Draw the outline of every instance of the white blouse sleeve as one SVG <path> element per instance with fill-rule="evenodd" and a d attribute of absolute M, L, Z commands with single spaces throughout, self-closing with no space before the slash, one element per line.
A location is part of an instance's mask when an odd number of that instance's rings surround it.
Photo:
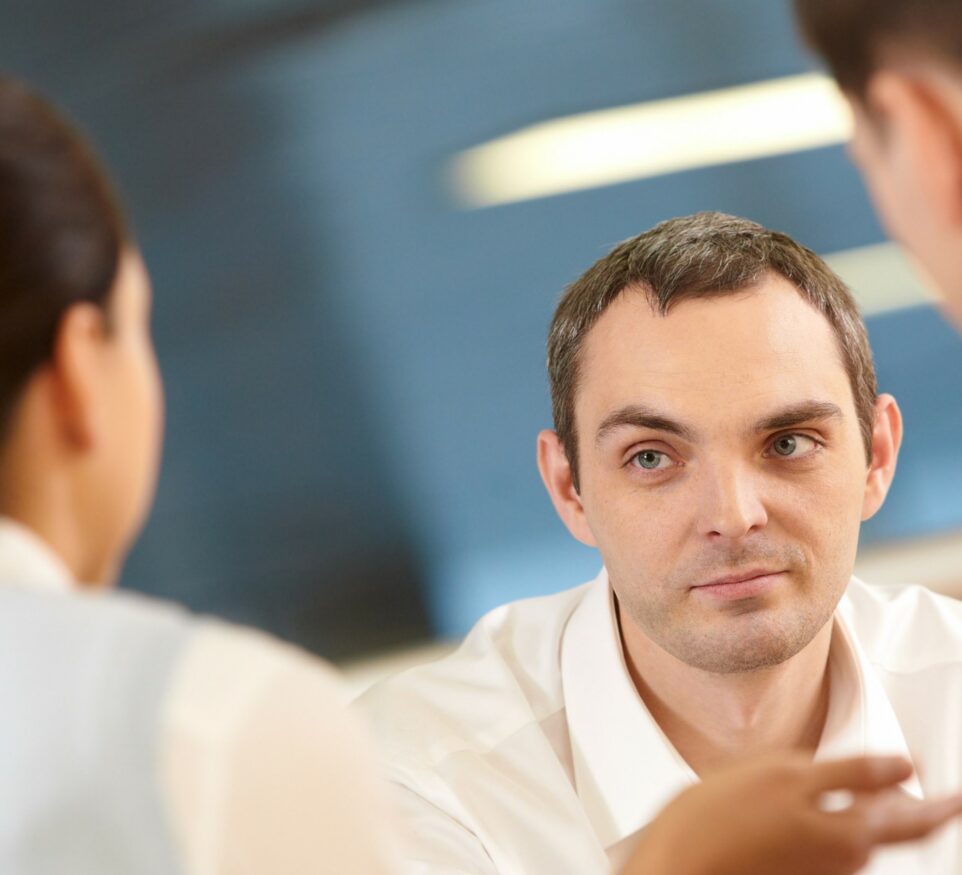
<path fill-rule="evenodd" d="M 357 717 L 347 711 L 347 697 L 330 668 L 306 654 L 255 632 L 209 622 L 198 632 L 176 671 L 167 701 L 160 762 L 161 778 L 169 804 L 171 826 L 190 875 L 303 875 L 311 872 L 356 875 L 388 875 L 397 853 L 395 831 L 365 732 Z"/>

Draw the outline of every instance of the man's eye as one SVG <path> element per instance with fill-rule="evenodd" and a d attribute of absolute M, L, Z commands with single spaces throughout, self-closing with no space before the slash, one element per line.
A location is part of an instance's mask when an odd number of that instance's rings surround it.
<path fill-rule="evenodd" d="M 772 452 L 776 455 L 783 458 L 792 458 L 805 455 L 815 448 L 818 445 L 814 439 L 805 435 L 798 434 L 796 435 L 785 435 L 778 438 L 772 443 Z"/>
<path fill-rule="evenodd" d="M 672 464 L 670 457 L 665 453 L 653 450 L 644 450 L 632 456 L 631 463 L 635 467 L 647 470 L 655 470 L 668 467 Z"/>

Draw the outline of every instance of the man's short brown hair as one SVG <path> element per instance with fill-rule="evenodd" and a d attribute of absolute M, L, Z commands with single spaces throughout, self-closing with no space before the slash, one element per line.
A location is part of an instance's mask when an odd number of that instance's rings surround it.
<path fill-rule="evenodd" d="M 823 56 L 842 89 L 859 98 L 863 97 L 867 81 L 888 55 L 899 53 L 938 58 L 962 67 L 962 2 L 958 0 L 795 0 L 795 9 L 804 36 L 813 49 Z"/>
<path fill-rule="evenodd" d="M 752 287 L 767 274 L 776 273 L 794 284 L 802 297 L 827 318 L 835 333 L 852 391 L 867 456 L 870 460 L 877 382 L 866 330 L 850 291 L 818 255 L 783 234 L 768 230 L 754 222 L 720 213 L 703 213 L 668 220 L 618 245 L 565 290 L 552 319 L 547 346 L 547 361 L 555 428 L 571 465 L 574 485 L 578 488 L 578 446 L 574 409 L 579 377 L 580 352 L 587 334 L 606 308 L 628 289 L 645 293 L 653 307 L 664 317 L 678 301 L 732 293 Z"/>

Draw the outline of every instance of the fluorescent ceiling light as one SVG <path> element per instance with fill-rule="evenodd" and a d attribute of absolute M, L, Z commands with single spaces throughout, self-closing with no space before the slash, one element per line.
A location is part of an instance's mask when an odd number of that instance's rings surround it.
<path fill-rule="evenodd" d="M 536 124 L 456 155 L 448 169 L 455 196 L 466 207 L 475 208 L 522 201 L 692 169 L 800 151 L 845 142 L 851 134 L 852 117 L 840 92 L 827 76 L 812 73 L 612 109 L 586 113 Z"/>
<path fill-rule="evenodd" d="M 908 307 L 937 303 L 940 298 L 933 285 L 895 243 L 883 243 L 837 252 L 824 257 L 829 265 L 851 289 L 863 315 L 867 316 Z"/>

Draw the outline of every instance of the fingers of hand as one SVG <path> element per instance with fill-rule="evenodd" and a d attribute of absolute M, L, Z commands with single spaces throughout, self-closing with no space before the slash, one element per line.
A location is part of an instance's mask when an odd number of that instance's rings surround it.
<path fill-rule="evenodd" d="M 885 844 L 909 841 L 925 837 L 951 819 L 962 814 L 962 794 L 919 801 L 899 792 L 884 794 L 857 805 L 865 805 L 864 822 L 873 844 Z"/>
<path fill-rule="evenodd" d="M 868 854 L 872 847 L 922 839 L 952 818 L 962 814 L 962 795 L 926 800 L 916 800 L 898 789 L 876 793 L 864 793 L 856 796 L 851 806 L 841 811 L 823 813 L 819 819 L 818 833 L 822 841 L 834 846 L 839 859 L 851 857 L 853 862 Z"/>
<path fill-rule="evenodd" d="M 845 790 L 861 792 L 876 791 L 895 786 L 910 777 L 913 771 L 912 763 L 902 757 L 882 756 L 870 756 L 815 763 L 811 766 L 809 788 L 812 795 L 819 795 L 834 790 Z"/>

